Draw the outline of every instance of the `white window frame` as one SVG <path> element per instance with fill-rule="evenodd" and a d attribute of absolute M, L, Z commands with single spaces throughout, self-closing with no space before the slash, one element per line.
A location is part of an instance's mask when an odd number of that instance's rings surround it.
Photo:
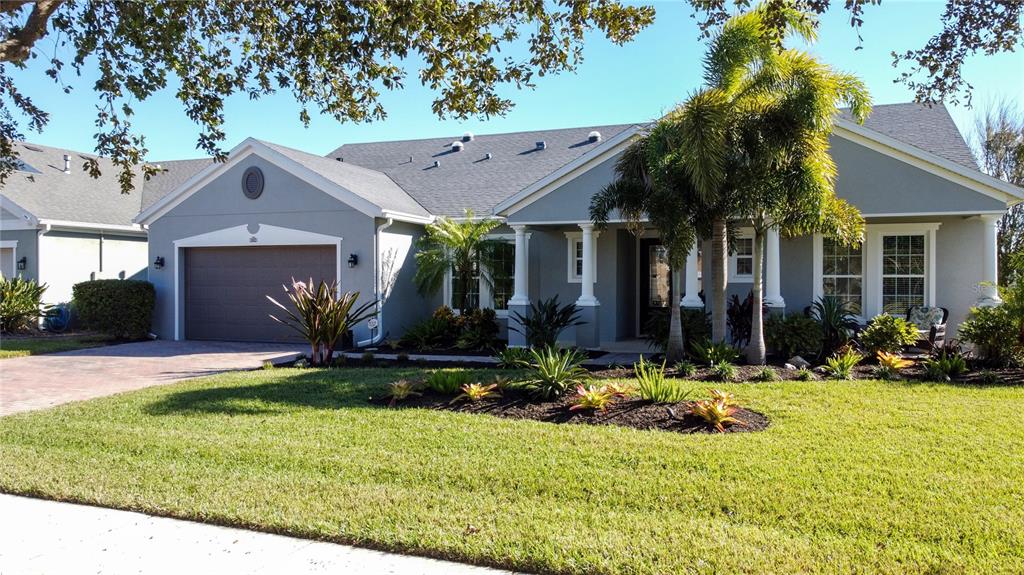
<path fill-rule="evenodd" d="M 922 222 L 918 223 L 867 224 L 862 254 L 865 259 L 862 266 L 863 278 L 863 316 L 859 319 L 866 320 L 882 313 L 883 256 L 883 236 L 898 235 L 923 235 L 925 239 L 925 306 L 939 305 L 936 298 L 936 287 L 937 231 L 942 224 L 938 222 Z M 815 298 L 823 296 L 823 248 L 822 237 L 816 233 L 814 237 L 813 264 L 813 293 Z"/>
<path fill-rule="evenodd" d="M 815 301 L 824 296 L 824 275 L 823 271 L 824 243 L 824 236 L 816 233 L 813 237 L 813 274 L 814 280 L 812 293 Z M 868 269 L 868 260 L 869 246 L 866 236 L 861 248 L 861 314 L 854 317 L 863 324 L 870 315 L 868 311 L 868 297 L 869 285 L 872 281 Z"/>
<path fill-rule="evenodd" d="M 576 258 L 576 244 L 582 244 L 582 231 L 571 232 L 567 231 L 565 235 L 567 242 L 567 283 L 582 283 L 582 275 L 576 273 L 576 263 L 580 258 Z M 597 276 L 597 250 L 595 249 L 593 254 L 594 260 L 594 269 L 595 279 Z M 593 230 L 593 237 L 596 244 L 601 232 L 597 230 Z"/>
<path fill-rule="evenodd" d="M 481 273 L 479 280 L 479 300 L 481 308 L 489 308 L 494 309 L 493 293 Z M 443 292 L 443 299 L 444 305 L 452 309 L 457 316 L 461 311 L 453 308 L 452 307 L 452 271 L 449 269 L 445 277 Z M 498 240 L 515 245 L 515 234 L 497 233 L 499 234 L 487 234 L 486 239 Z M 508 318 L 508 309 L 500 310 L 495 309 L 496 318 Z M 527 253 L 529 253 L 529 240 L 532 233 L 526 233 Z M 513 282 L 514 280 L 514 270 L 513 272 Z"/>
<path fill-rule="evenodd" d="M 0 249 L 11 249 L 12 251 L 11 266 L 10 275 L 4 275 L 9 279 L 18 277 L 17 262 L 17 250 L 18 240 L 4 240 L 0 242 Z"/>
<path fill-rule="evenodd" d="M 729 260 L 728 278 L 729 282 L 744 283 L 753 283 L 753 273 L 749 274 L 739 274 L 737 271 L 737 264 L 739 257 L 734 251 L 729 254 Z M 754 240 L 754 232 L 753 228 L 739 228 L 736 233 L 735 239 L 747 239 Z M 745 258 L 749 257 L 753 263 L 753 253 L 749 256 L 742 256 Z M 753 264 L 751 269 L 753 270 Z"/>

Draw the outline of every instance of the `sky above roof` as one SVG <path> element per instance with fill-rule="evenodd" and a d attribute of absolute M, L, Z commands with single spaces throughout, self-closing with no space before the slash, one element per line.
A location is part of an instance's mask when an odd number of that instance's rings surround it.
<path fill-rule="evenodd" d="M 250 136 L 323 155 L 345 143 L 454 136 L 469 130 L 480 134 L 603 124 L 643 122 L 658 117 L 701 85 L 700 59 L 705 49 L 687 3 L 655 2 L 657 21 L 626 46 L 619 47 L 594 34 L 584 48 L 585 61 L 576 73 L 538 78 L 535 90 L 505 90 L 517 106 L 504 117 L 463 121 L 437 119 L 429 109 L 435 94 L 418 84 L 412 68 L 404 90 L 382 96 L 389 119 L 369 124 L 339 124 L 331 118 L 315 116 L 308 130 L 298 120 L 299 108 L 288 92 L 251 102 L 245 94 L 227 100 L 224 150 Z M 823 20 L 819 42 L 809 50 L 836 68 L 862 76 L 878 104 L 910 101 L 914 95 L 904 86 L 893 82 L 900 71 L 892 67 L 890 53 L 921 47 L 939 28 L 944 2 L 932 0 L 890 2 L 865 8 L 862 44 L 848 24 L 848 13 L 834 8 Z M 51 115 L 51 122 L 42 134 L 26 133 L 28 141 L 80 151 L 92 151 L 96 99 L 90 88 L 94 79 L 92 69 L 75 78 L 69 70 L 64 80 L 76 89 L 66 95 L 41 73 L 46 62 L 36 59 L 25 69 L 12 72 L 20 88 Z M 181 159 L 205 155 L 195 149 L 199 130 L 185 117 L 172 87 L 142 103 L 134 103 L 136 128 L 147 136 L 150 161 Z M 974 87 L 974 109 L 951 105 L 950 113 L 963 133 L 971 131 L 975 113 L 994 100 L 1016 97 L 1024 107 L 1024 52 L 968 59 L 964 76 Z M 52 38 L 46 38 L 40 46 L 42 53 L 52 50 Z"/>

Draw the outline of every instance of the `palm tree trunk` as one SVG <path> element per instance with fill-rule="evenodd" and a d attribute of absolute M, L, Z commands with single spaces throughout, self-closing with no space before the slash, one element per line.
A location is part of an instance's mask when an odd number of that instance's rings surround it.
<path fill-rule="evenodd" d="M 680 300 L 681 272 L 677 269 L 672 269 L 670 277 L 674 287 L 670 290 L 671 295 L 670 300 L 670 323 L 669 336 L 666 351 L 666 363 L 672 365 L 684 359 L 685 352 L 684 345 L 684 340 L 681 322 Z"/>
<path fill-rule="evenodd" d="M 747 363 L 753 365 L 764 365 L 766 361 L 766 348 L 764 339 L 763 296 L 763 259 L 766 236 L 762 231 L 756 229 L 753 244 L 753 304 L 751 330 L 751 336 L 746 351 Z"/>
<path fill-rule="evenodd" d="M 728 247 L 727 226 L 724 218 L 719 218 L 712 222 L 712 288 L 711 292 L 712 318 L 712 339 L 716 342 L 725 342 L 727 335 L 726 298 L 727 285 Z"/>

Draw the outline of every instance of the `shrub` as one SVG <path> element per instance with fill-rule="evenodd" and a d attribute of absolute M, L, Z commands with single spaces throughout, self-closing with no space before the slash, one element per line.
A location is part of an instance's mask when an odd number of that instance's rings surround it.
<path fill-rule="evenodd" d="M 637 393 L 641 399 L 657 403 L 677 403 L 685 400 L 692 393 L 675 381 L 666 379 L 664 371 L 665 366 L 664 362 L 659 366 L 647 361 L 641 356 L 640 361 L 634 364 L 634 373 L 638 383 L 637 388 Z"/>
<path fill-rule="evenodd" d="M 731 363 L 737 360 L 740 355 L 739 351 L 731 345 L 724 342 L 714 343 L 707 340 L 702 343 L 698 343 L 694 345 L 694 354 L 698 361 L 710 366 L 713 366 L 720 363 Z"/>
<path fill-rule="evenodd" d="M 994 372 L 990 370 L 982 370 L 978 375 L 978 382 L 984 385 L 995 385 L 1001 383 L 1002 381 L 999 375 Z"/>
<path fill-rule="evenodd" d="M 778 381 L 779 377 L 776 371 L 772 367 L 765 366 L 756 372 L 750 379 L 757 382 L 769 382 Z"/>
<path fill-rule="evenodd" d="M 867 351 L 873 354 L 879 352 L 898 353 L 906 346 L 914 344 L 918 338 L 917 329 L 904 319 L 887 314 L 882 314 L 875 317 L 868 326 L 860 335 L 860 343 Z"/>
<path fill-rule="evenodd" d="M 509 328 L 524 335 L 529 345 L 534 348 L 539 349 L 554 347 L 561 332 L 567 328 L 585 324 L 579 318 L 579 309 L 572 303 L 560 306 L 557 295 L 551 298 L 531 303 L 530 310 L 525 317 L 516 311 L 512 314 L 521 327 Z"/>
<path fill-rule="evenodd" d="M 494 358 L 497 360 L 498 367 L 504 369 L 514 369 L 527 366 L 531 357 L 529 348 L 515 347 L 506 347 L 495 354 Z"/>
<path fill-rule="evenodd" d="M 1021 338 L 1021 326 L 1024 321 L 1015 317 L 1011 306 L 1005 304 L 995 307 L 980 307 L 972 309 L 969 317 L 960 324 L 958 331 L 960 338 L 973 344 L 979 358 L 997 364 L 1004 364 L 1010 362 L 1024 362 L 1024 345 Z M 1024 279 L 1017 282 L 1024 285 Z"/>
<path fill-rule="evenodd" d="M 768 347 L 777 353 L 787 358 L 799 355 L 817 354 L 821 347 L 822 341 L 822 329 L 820 324 L 813 319 L 802 315 L 792 314 L 785 316 L 778 314 L 770 314 L 765 323 L 765 340 Z"/>
<path fill-rule="evenodd" d="M 520 384 L 538 398 L 549 399 L 562 396 L 572 387 L 584 383 L 589 377 L 589 373 L 581 365 L 586 358 L 584 354 L 575 349 L 559 350 L 553 347 L 547 347 L 540 350 L 531 349 L 532 367 L 532 373 Z"/>
<path fill-rule="evenodd" d="M 794 375 L 794 379 L 798 381 L 813 381 L 817 379 L 813 371 L 805 367 L 800 367 L 802 368 L 797 369 Z"/>
<path fill-rule="evenodd" d="M 492 309 L 486 308 L 484 309 L 475 309 L 467 313 L 461 322 L 462 331 L 457 340 L 456 347 L 463 349 L 488 349 L 494 346 L 498 338 L 499 328 L 496 319 L 496 312 Z"/>
<path fill-rule="evenodd" d="M 599 387 L 591 385 L 578 385 L 576 389 L 576 394 L 573 399 L 573 405 L 569 408 L 571 411 L 580 410 L 606 411 L 608 407 L 612 402 L 615 396 L 606 386 Z"/>
<path fill-rule="evenodd" d="M 852 379 L 853 368 L 865 357 L 851 347 L 847 346 L 842 350 L 836 352 L 826 361 L 825 372 L 834 379 L 841 379 L 845 380 Z"/>
<path fill-rule="evenodd" d="M 707 423 L 719 432 L 725 432 L 726 427 L 741 423 L 734 416 L 737 410 L 736 406 L 726 404 L 724 401 L 708 400 L 700 400 L 693 403 L 691 407 L 691 412 L 701 418 Z"/>
<path fill-rule="evenodd" d="M 38 320 L 46 311 L 41 302 L 42 297 L 47 288 L 47 284 L 39 284 L 34 280 L 26 280 L 19 277 L 13 278 L 0 278 L 0 332 L 8 333 L 29 328 L 35 325 Z"/>
<path fill-rule="evenodd" d="M 727 324 L 731 340 L 734 345 L 738 347 L 745 347 L 749 342 L 751 337 L 753 314 L 753 294 L 751 291 L 742 302 L 736 295 L 732 296 L 729 302 L 726 313 L 727 317 Z"/>
<path fill-rule="evenodd" d="M 443 320 L 431 317 L 417 323 L 408 328 L 400 340 L 401 345 L 420 350 L 428 350 L 446 346 L 450 331 L 450 325 Z"/>
<path fill-rule="evenodd" d="M 738 375 L 738 370 L 736 366 L 731 363 L 725 362 L 720 362 L 722 363 L 713 364 L 711 368 L 711 374 L 713 378 L 719 381 L 732 381 L 736 379 Z"/>
<path fill-rule="evenodd" d="M 428 377 L 426 381 L 426 386 L 433 391 L 440 394 L 450 395 L 459 392 L 462 386 L 471 383 L 471 378 L 469 373 L 460 369 L 452 370 L 439 370 L 432 373 Z"/>
<path fill-rule="evenodd" d="M 701 342 L 711 337 L 711 322 L 709 313 L 696 309 L 681 309 L 680 314 L 684 343 L 684 348 L 689 351 L 695 342 Z M 645 339 L 652 349 L 663 351 L 667 349 L 670 325 L 670 314 L 666 311 L 655 311 L 644 325 Z"/>
<path fill-rule="evenodd" d="M 677 375 L 683 377 L 691 377 L 696 374 L 697 368 L 693 363 L 684 360 L 676 363 L 673 368 Z"/>
<path fill-rule="evenodd" d="M 967 372 L 967 366 L 966 361 L 963 355 L 958 353 L 946 353 L 944 352 L 934 357 L 926 360 L 922 363 L 927 381 L 945 382 L 962 375 Z"/>
<path fill-rule="evenodd" d="M 146 337 L 150 331 L 155 298 L 155 291 L 153 285 L 145 281 L 131 280 L 96 280 L 79 283 L 73 286 L 73 298 L 75 309 L 81 322 L 86 328 L 98 331 L 118 339 L 138 339 Z M 326 339 L 326 334 L 317 334 L 318 342 Z M 354 299 L 344 308 L 345 314 L 349 311 Z M 303 303 L 310 303 L 307 298 Z M 333 300 L 334 290 L 330 296 Z M 294 319 L 294 314 L 288 312 Z M 347 323 L 342 326 L 347 328 Z"/>
<path fill-rule="evenodd" d="M 389 406 L 393 406 L 398 402 L 403 401 L 409 397 L 422 395 L 418 390 L 419 385 L 415 382 L 411 382 L 403 379 L 389 384 L 390 393 L 389 394 L 390 399 Z"/>
<path fill-rule="evenodd" d="M 858 324 L 853 310 L 849 302 L 841 300 L 833 296 L 824 296 L 817 299 L 811 306 L 811 317 L 817 321 L 821 328 L 823 337 L 819 357 L 827 357 L 849 342 Z"/>
<path fill-rule="evenodd" d="M 474 403 L 500 396 L 500 392 L 497 391 L 498 385 L 497 383 L 486 385 L 479 383 L 471 383 L 461 386 L 462 393 L 455 397 L 451 403 L 455 403 L 461 401 L 467 401 Z"/>

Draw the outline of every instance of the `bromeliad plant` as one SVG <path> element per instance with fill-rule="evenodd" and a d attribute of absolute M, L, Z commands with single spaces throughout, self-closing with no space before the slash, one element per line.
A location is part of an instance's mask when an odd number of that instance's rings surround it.
<path fill-rule="evenodd" d="M 573 399 L 573 405 L 569 408 L 570 411 L 583 410 L 588 410 L 604 412 L 612 403 L 616 395 L 607 385 L 598 387 L 593 385 L 578 385 L 576 388 L 576 394 Z"/>
<path fill-rule="evenodd" d="M 486 385 L 479 383 L 471 383 L 461 386 L 462 393 L 454 398 L 451 402 L 453 404 L 462 401 L 467 401 L 471 403 L 476 403 L 488 399 L 500 397 L 501 393 L 497 390 L 499 386 L 497 383 Z"/>
<path fill-rule="evenodd" d="M 471 377 L 469 373 L 463 370 L 455 369 L 457 370 L 439 370 L 434 372 L 429 375 L 426 381 L 426 386 L 431 390 L 437 393 L 447 395 L 455 394 L 465 385 L 471 383 Z"/>
<path fill-rule="evenodd" d="M 903 358 L 897 353 L 888 353 L 884 351 L 878 351 L 876 354 L 878 365 L 874 373 L 877 378 L 884 380 L 898 379 L 900 371 L 914 364 L 911 360 Z"/>
<path fill-rule="evenodd" d="M 926 380 L 940 382 L 946 382 L 958 377 L 967 372 L 967 365 L 966 360 L 962 354 L 955 352 L 951 352 L 943 351 L 934 357 L 926 360 L 922 363 L 925 373 Z"/>
<path fill-rule="evenodd" d="M 844 349 L 837 352 L 828 359 L 824 368 L 826 373 L 830 376 L 835 379 L 847 380 L 852 379 L 852 374 L 853 368 L 863 360 L 864 356 L 850 346 L 846 346 Z"/>
<path fill-rule="evenodd" d="M 702 419 L 716 430 L 724 433 L 728 427 L 742 423 L 735 416 L 738 408 L 722 399 L 710 399 L 708 400 L 700 400 L 693 403 L 691 407 L 691 412 Z"/>
<path fill-rule="evenodd" d="M 394 405 L 411 397 L 422 395 L 418 390 L 419 383 L 402 379 L 389 384 L 390 393 L 389 394 L 390 399 L 389 406 L 393 407 Z"/>
<path fill-rule="evenodd" d="M 575 349 L 558 350 L 554 347 L 547 347 L 540 350 L 531 349 L 532 371 L 520 385 L 537 397 L 543 399 L 550 399 L 563 396 L 571 387 L 583 384 L 589 378 L 589 372 L 581 366 L 586 357 L 583 353 Z"/>
<path fill-rule="evenodd" d="M 294 307 L 294 311 L 268 295 L 267 299 L 288 315 L 282 319 L 270 314 L 272 319 L 291 328 L 300 334 L 309 342 L 311 349 L 310 362 L 311 366 L 324 366 L 330 363 L 338 340 L 359 323 L 378 314 L 377 300 L 365 302 L 361 305 L 356 305 L 361 292 L 346 292 L 338 296 L 338 286 L 336 282 L 328 283 L 322 280 L 315 287 L 312 278 L 308 282 L 296 281 L 293 277 L 291 291 L 287 286 L 283 286 L 285 292 Z"/>
<path fill-rule="evenodd" d="M 497 366 L 502 369 L 516 369 L 528 366 L 531 358 L 530 349 L 521 347 L 507 347 L 495 353 L 494 357 L 497 361 Z"/>

